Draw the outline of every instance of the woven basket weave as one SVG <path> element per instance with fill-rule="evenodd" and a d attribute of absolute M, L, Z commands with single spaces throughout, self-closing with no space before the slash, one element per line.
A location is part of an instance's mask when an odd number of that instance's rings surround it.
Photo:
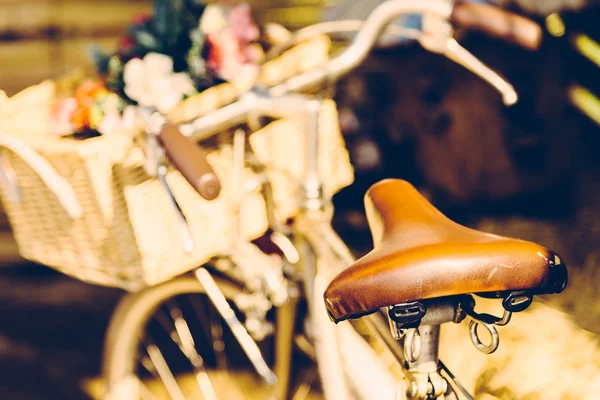
<path fill-rule="evenodd" d="M 223 188 L 218 200 L 207 202 L 198 195 L 176 169 L 169 169 L 167 180 L 189 223 L 194 247 L 190 254 L 183 250 L 182 230 L 169 199 L 160 182 L 145 173 L 143 151 L 126 135 L 114 134 L 82 141 L 55 138 L 47 133 L 47 121 L 55 88 L 53 82 L 45 82 L 23 92 L 12 99 L 0 98 L 0 198 L 8 216 L 22 256 L 87 282 L 133 290 L 162 282 L 192 269 L 229 249 L 237 224 L 233 207 L 238 189 L 233 182 L 233 150 L 227 144 L 209 153 L 208 160 L 221 180 Z M 295 117 L 273 122 L 250 136 L 250 144 L 260 162 L 267 165 L 278 207 L 276 213 L 281 222 L 297 213 L 296 192 L 302 166 L 303 121 Z M 321 172 L 327 194 L 331 195 L 353 181 L 353 172 L 337 123 L 337 113 L 333 100 L 323 102 L 320 126 L 321 143 L 319 157 L 323 162 Z M 259 185 L 249 185 L 255 189 L 246 192 L 240 214 L 242 234 L 249 240 L 261 236 L 268 228 L 264 202 Z M 327 59 L 327 49 L 320 38 L 309 53 L 305 44 L 296 55 L 311 58 L 312 62 L 294 63 L 307 66 Z M 207 106 L 195 115 L 214 110 L 219 102 L 213 102 L 217 88 L 208 93 Z M 204 92 L 178 111 L 190 116 L 190 103 L 200 104 Z M 251 183 L 255 173 L 247 169 L 244 179 Z"/>

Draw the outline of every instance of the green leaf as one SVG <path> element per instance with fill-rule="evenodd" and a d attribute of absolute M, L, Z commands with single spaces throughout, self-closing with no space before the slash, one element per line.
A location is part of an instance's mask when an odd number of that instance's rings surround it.
<path fill-rule="evenodd" d="M 138 44 L 143 47 L 150 51 L 159 49 L 160 45 L 159 41 L 150 33 L 146 31 L 138 31 L 133 34 Z"/>
<path fill-rule="evenodd" d="M 104 53 L 98 45 L 95 44 L 90 47 L 90 54 L 93 61 L 96 66 L 96 68 L 100 74 L 104 74 L 108 73 L 109 67 L 109 61 L 111 56 Z"/>
<path fill-rule="evenodd" d="M 107 67 L 108 67 L 108 73 L 112 76 L 119 76 L 123 73 L 124 66 L 119 57 L 117 56 L 111 56 L 109 59 Z"/>
<path fill-rule="evenodd" d="M 185 13 L 184 0 L 155 0 L 155 16 L 154 27 L 159 41 L 165 50 L 175 45 L 183 29 L 182 17 Z"/>

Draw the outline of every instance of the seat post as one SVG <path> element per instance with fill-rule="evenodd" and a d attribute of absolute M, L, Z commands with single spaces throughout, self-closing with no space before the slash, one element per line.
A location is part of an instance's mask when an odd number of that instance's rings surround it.
<path fill-rule="evenodd" d="M 426 372 L 430 372 L 437 371 L 437 366 L 439 359 L 439 345 L 440 325 L 425 325 L 418 328 L 419 334 L 419 339 L 415 338 L 412 340 L 420 340 L 420 354 L 416 361 L 412 362 L 407 360 L 410 370 Z M 406 343 L 406 341 L 410 336 L 404 335 L 405 345 L 414 346 L 414 343 Z"/>
<path fill-rule="evenodd" d="M 412 328 L 407 330 L 400 340 L 404 349 L 406 370 L 405 371 L 406 395 L 408 399 L 423 400 L 437 398 L 445 394 L 448 388 L 448 383 L 439 373 L 440 368 L 439 363 L 439 343 L 440 325 L 422 325 L 418 329 Z M 412 363 L 408 358 L 413 357 Z M 410 354 L 414 352 L 419 354 Z"/>
<path fill-rule="evenodd" d="M 392 335 L 401 342 L 403 349 L 405 369 L 406 395 L 408 399 L 432 399 L 447 394 L 449 387 L 448 383 L 440 373 L 439 349 L 440 327 L 442 323 L 453 322 L 459 322 L 464 319 L 464 315 L 459 306 L 459 298 L 442 298 L 418 302 L 400 304 L 390 307 L 388 314 Z"/>

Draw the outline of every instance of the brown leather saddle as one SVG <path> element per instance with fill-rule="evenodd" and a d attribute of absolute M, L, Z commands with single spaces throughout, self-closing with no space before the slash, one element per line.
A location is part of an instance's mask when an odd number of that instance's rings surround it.
<path fill-rule="evenodd" d="M 470 294 L 485 294 L 501 297 L 502 293 L 525 291 L 531 294 L 546 294 L 562 292 L 567 284 L 566 267 L 557 254 L 535 243 L 500 236 L 482 232 L 457 224 L 446 217 L 430 203 L 409 183 L 403 180 L 389 179 L 373 185 L 365 195 L 366 211 L 374 242 L 374 249 L 334 278 L 325 292 L 324 299 L 331 319 L 337 322 L 350 318 L 355 318 L 374 312 L 383 307 L 404 303 L 442 297 Z"/>

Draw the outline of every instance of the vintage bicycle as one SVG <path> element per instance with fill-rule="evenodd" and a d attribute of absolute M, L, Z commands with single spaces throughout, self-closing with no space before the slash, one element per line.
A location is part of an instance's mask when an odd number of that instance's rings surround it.
<path fill-rule="evenodd" d="M 147 124 L 148 141 L 153 147 L 156 176 L 169 188 L 162 159 L 163 151 L 189 182 L 206 200 L 217 196 L 221 187 L 217 175 L 195 143 L 232 128 L 231 145 L 239 187 L 261 188 L 270 222 L 269 245 L 275 249 L 268 255 L 264 244 L 234 238 L 231 250 L 190 274 L 127 296 L 118 307 L 107 334 L 104 369 L 108 399 L 154 398 L 164 392 L 169 398 L 231 398 L 235 382 L 246 378 L 228 367 L 231 358 L 243 353 L 262 383 L 245 395 L 249 398 L 291 398 L 302 398 L 310 381 L 292 373 L 292 355 L 295 348 L 317 363 L 321 388 L 325 399 L 440 398 L 472 398 L 438 358 L 439 325 L 470 319 L 470 339 L 481 352 L 492 353 L 500 345 L 497 327 L 509 324 L 512 313 L 526 310 L 535 295 L 562 292 L 567 282 L 566 266 L 557 254 L 536 244 L 487 234 L 458 225 L 441 214 L 407 182 L 391 179 L 373 185 L 364 199 L 376 249 L 357 261 L 331 227 L 332 205 L 321 179 L 323 159 L 318 150 L 325 140 L 323 116 L 329 104 L 318 95 L 301 94 L 334 82 L 360 64 L 392 20 L 403 14 L 423 14 L 422 31 L 396 29 L 398 34 L 415 38 L 428 50 L 445 55 L 483 78 L 499 91 L 507 107 L 519 99 L 512 86 L 454 41 L 452 25 L 481 30 L 532 49 L 538 46 L 542 35 L 536 24 L 488 5 L 436 0 L 390 0 L 379 5 L 361 26 L 350 46 L 325 64 L 269 88 L 255 88 L 236 101 L 196 120 L 177 126 L 151 110 L 140 110 Z M 262 118 L 274 119 L 296 117 L 304 129 L 302 174 L 297 199 L 299 214 L 286 225 L 276 219 L 278 204 L 270 189 L 277 163 L 263 164 L 247 147 L 247 132 L 258 128 Z M 475 296 L 499 298 L 505 313 L 500 317 L 475 312 Z M 246 167 L 257 174 L 250 184 L 242 175 Z M 492 341 L 486 344 L 479 333 L 480 326 L 488 331 Z M 312 28 L 314 32 L 334 32 L 330 25 Z M 183 383 L 182 365 L 188 365 L 187 383 Z M 179 213 L 184 236 L 188 221 Z M 291 40 L 308 35 L 306 29 Z"/>

